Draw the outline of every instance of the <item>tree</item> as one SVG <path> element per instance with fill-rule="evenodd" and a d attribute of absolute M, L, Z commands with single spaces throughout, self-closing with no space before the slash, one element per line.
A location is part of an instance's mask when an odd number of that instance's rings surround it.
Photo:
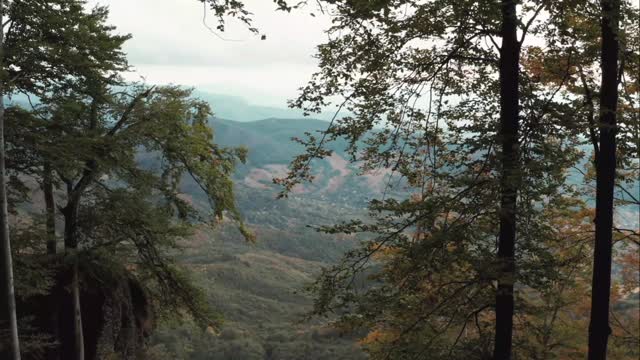
<path fill-rule="evenodd" d="M 2 318 L 8 319 L 9 336 L 10 338 L 12 358 L 15 360 L 20 360 L 20 348 L 19 343 L 13 277 L 13 269 L 10 240 L 9 223 L 7 197 L 7 190 L 5 174 L 5 166 L 4 117 L 4 97 L 6 93 L 6 89 L 3 82 L 0 86 L 0 244 L 1 252 L 0 254 L 3 274 L 2 277 Z M 0 27 L 0 63 L 4 62 L 5 43 L 4 38 L 4 29 Z M 5 12 L 5 2 L 0 0 L 0 24 L 4 24 Z"/>
<path fill-rule="evenodd" d="M 293 104 L 310 112 L 317 111 L 328 104 L 330 96 L 340 97 L 339 109 L 347 109 L 352 114 L 335 120 L 320 138 L 311 137 L 302 141 L 308 151 L 294 161 L 289 178 L 279 180 L 288 189 L 299 180 L 311 180 L 311 161 L 329 154 L 324 143 L 342 137 L 348 139 L 353 160 L 363 161 L 363 172 L 376 167 L 387 167 L 407 179 L 410 188 L 423 189 L 415 195 L 420 201 L 395 201 L 391 199 L 372 203 L 371 210 L 376 216 L 376 225 L 352 223 L 325 230 L 373 233 L 375 239 L 346 256 L 344 263 L 326 272 L 317 283 L 319 314 L 336 308 L 361 315 L 363 305 L 401 303 L 390 300 L 404 292 L 415 295 L 418 289 L 396 289 L 383 300 L 375 294 L 386 291 L 385 284 L 395 282 L 382 277 L 380 288 L 373 286 L 370 292 L 353 290 L 356 274 L 375 270 L 366 265 L 376 251 L 398 251 L 411 266 L 395 263 L 384 271 L 400 272 L 416 281 L 434 278 L 414 268 L 428 268 L 432 275 L 447 273 L 447 265 L 467 270 L 468 280 L 456 279 L 449 295 L 444 289 L 430 305 L 413 316 L 428 324 L 428 318 L 445 317 L 466 331 L 466 322 L 493 307 L 492 303 L 481 303 L 488 291 L 487 281 L 499 280 L 496 296 L 495 358 L 509 358 L 513 312 L 513 285 L 517 280 L 524 286 L 541 286 L 530 272 L 533 259 L 551 251 L 542 239 L 548 220 L 540 216 L 538 206 L 552 206 L 541 199 L 542 194 L 550 196 L 561 188 L 564 168 L 577 159 L 570 132 L 550 134 L 551 129 L 561 123 L 561 103 L 554 100 L 556 90 L 548 92 L 530 79 L 518 80 L 520 49 L 527 33 L 538 33 L 542 27 L 537 17 L 545 8 L 546 3 L 526 2 L 517 15 L 515 2 L 502 2 L 503 18 L 494 16 L 500 9 L 469 1 L 462 4 L 443 1 L 426 4 L 350 2 L 334 2 L 324 10 L 333 14 L 332 41 L 319 47 L 320 70 Z M 455 254 L 458 261 L 439 252 L 445 267 L 428 253 L 454 239 L 470 244 Z M 426 229 L 430 239 L 436 232 L 438 241 L 427 246 L 422 236 L 410 241 L 404 233 L 415 228 Z M 498 260 L 489 265 L 491 232 L 499 226 Z M 523 246 L 522 255 L 515 254 L 516 221 L 526 224 L 518 235 Z M 404 330 L 395 331 L 403 336 L 419 327 L 410 322 Z M 401 351 L 416 345 L 396 337 Z M 516 202 L 518 189 L 526 202 L 519 208 Z M 454 301 L 455 297 L 478 300 L 462 304 Z M 522 105 L 517 101 L 520 89 L 526 90 Z M 501 112 L 500 125 L 493 121 L 495 112 Z M 503 46 L 499 47 L 493 36 L 502 36 Z M 524 133 L 518 136 L 519 121 L 524 123 Z M 474 279 L 468 265 L 482 275 Z M 451 330 L 434 331 L 433 339 Z M 478 214 L 479 209 L 497 209 L 498 211 Z M 524 269 L 515 273 L 515 259 Z M 419 258 L 420 254 L 430 261 L 428 266 Z M 519 23 L 523 38 L 516 38 Z M 546 176 L 553 180 L 541 187 Z M 518 141 L 525 143 L 523 150 L 518 149 Z M 549 262 L 550 272 L 554 273 L 554 264 Z M 458 219 L 438 222 L 451 216 Z M 502 152 L 493 151 L 500 143 Z M 484 179 L 484 172 L 493 175 Z M 471 284 L 479 286 L 477 293 Z M 430 180 L 413 181 L 425 177 Z"/>
<path fill-rule="evenodd" d="M 594 263 L 593 271 L 591 319 L 589 327 L 589 360 L 607 359 L 607 341 L 611 332 L 609 322 L 611 279 L 614 189 L 616 168 L 616 117 L 618 101 L 618 70 L 619 48 L 618 37 L 619 31 L 620 1 L 616 0 L 609 1 L 605 0 L 602 4 L 601 41 L 601 65 L 602 73 L 598 127 L 599 131 L 599 149 L 596 162 L 596 201 Z"/>
<path fill-rule="evenodd" d="M 518 163 L 519 143 L 519 70 L 521 45 L 517 37 L 517 3 L 513 0 L 504 0 L 501 4 L 501 30 L 502 44 L 500 50 L 499 70 L 500 84 L 500 128 L 498 136 L 502 143 L 501 203 L 500 208 L 500 231 L 498 241 L 498 260 L 502 268 L 498 277 L 498 286 L 496 294 L 496 319 L 495 342 L 493 357 L 496 360 L 502 359 L 507 360 L 511 358 L 514 308 L 515 259 L 516 231 L 516 209 L 517 193 L 519 185 L 518 177 L 519 167 Z"/>
<path fill-rule="evenodd" d="M 33 178 L 44 188 L 47 213 L 47 250 L 52 255 L 56 250 L 54 202 L 58 202 L 64 222 L 65 253 L 51 258 L 53 268 L 63 258 L 63 269 L 72 263 L 76 341 L 75 357 L 82 358 L 87 345 L 83 343 L 82 307 L 83 279 L 91 268 L 109 270 L 108 264 L 121 268 L 136 264 L 136 276 L 150 279 L 147 287 L 168 314 L 177 309 L 185 309 L 202 324 L 216 321 L 204 302 L 200 293 L 176 267 L 170 255 L 176 246 L 176 239 L 187 236 L 194 225 L 205 223 L 213 224 L 227 214 L 240 224 L 241 231 L 249 240 L 253 236 L 244 227 L 234 204 L 231 176 L 236 161 L 244 159 L 244 149 L 222 149 L 212 142 L 212 133 L 206 122 L 211 113 L 207 104 L 190 98 L 190 91 L 176 87 L 157 88 L 125 84 L 118 74 L 128 68 L 121 46 L 129 36 L 113 35 L 113 27 L 106 25 L 107 9 L 101 6 L 86 12 L 84 2 L 62 0 L 58 1 L 12 1 L 9 8 L 10 18 L 5 44 L 7 50 L 3 65 L 11 80 L 5 83 L 10 90 L 28 95 L 30 104 L 8 108 L 7 119 L 12 125 L 8 140 L 12 154 L 29 161 L 12 161 L 9 168 L 14 179 Z M 207 200 L 207 204 L 191 204 L 180 197 L 180 189 L 187 175 L 200 187 Z M 160 166 L 147 169 L 137 161 L 141 151 L 161 155 L 154 163 Z M 26 202 L 40 201 L 27 196 Z M 34 253 L 32 249 L 25 249 L 24 254 Z M 210 208 L 211 214 L 202 213 Z"/>
<path fill-rule="evenodd" d="M 548 30 L 546 36 L 555 40 L 545 54 L 539 51 L 537 57 L 543 61 L 546 69 L 554 69 L 552 62 L 561 58 L 571 64 L 570 71 L 543 74 L 542 82 L 557 82 L 559 77 L 568 78 L 566 91 L 573 96 L 567 97 L 576 111 L 565 126 L 578 130 L 593 148 L 592 162 L 596 172 L 595 181 L 596 194 L 588 194 L 596 198 L 596 232 L 592 286 L 592 315 L 593 323 L 590 327 L 590 356 L 601 358 L 606 355 L 609 321 L 612 253 L 615 252 L 612 232 L 620 233 L 628 241 L 637 235 L 633 229 L 621 229 L 614 221 L 614 208 L 640 204 L 629 188 L 633 186 L 638 173 L 637 158 L 638 154 L 637 131 L 638 104 L 634 97 L 639 89 L 629 86 L 629 81 L 637 78 L 638 57 L 634 50 L 638 40 L 637 22 L 632 21 L 638 16 L 638 9 L 627 2 L 604 2 L 579 1 L 554 7 L 552 11 L 563 16 L 555 16 L 554 29 Z M 600 21 L 600 27 L 593 26 Z"/>
<path fill-rule="evenodd" d="M 13 90 L 47 99 L 53 87 L 58 91 L 74 86 L 70 79 L 75 76 L 81 78 L 119 69 L 123 66 L 122 55 L 114 45 L 121 44 L 127 37 L 108 35 L 110 29 L 102 24 L 106 15 L 105 8 L 96 8 L 88 14 L 84 13 L 84 3 L 80 2 L 61 1 L 57 3 L 45 2 L 31 2 L 13 1 L 10 6 L 10 27 L 7 33 L 7 48 L 13 57 L 6 60 L 7 68 L 13 76 Z M 56 248 L 55 237 L 55 223 L 53 211 L 53 201 L 50 164 L 45 163 L 46 176 L 43 185 L 46 194 L 48 237 L 48 253 L 55 253 Z M 82 333 L 78 287 L 74 285 L 73 290 L 76 300 L 76 329 L 78 348 L 78 358 L 83 359 Z M 65 48 L 69 51 L 69 55 L 60 56 L 55 47 Z M 34 46 L 41 51 L 29 49 L 28 46 Z M 93 64 L 84 58 L 93 59 Z"/>
<path fill-rule="evenodd" d="M 63 0 L 57 1 L 16 1 L 1 2 L 2 17 L 2 55 L 1 59 L 2 69 L 2 97 L 20 92 L 38 96 L 44 94 L 50 85 L 62 82 L 67 76 L 75 74 L 74 69 L 81 68 L 85 57 L 92 55 L 92 44 L 80 44 L 80 39 L 86 40 L 84 28 L 75 26 L 79 24 L 86 24 L 93 14 L 83 14 L 83 3 Z M 7 313 L 13 341 L 14 358 L 18 357 L 17 332 L 12 286 L 11 258 L 8 227 L 8 214 L 3 210 L 0 216 L 3 220 L 2 244 L 3 274 L 3 302 L 12 309 Z M 6 190 L 3 176 L 0 185 L 0 199 L 5 205 L 2 209 L 6 209 Z M 2 102 L 0 110 L 4 122 L 4 106 Z M 58 50 L 62 48 L 69 49 L 68 53 L 64 54 Z M 1 151 L 0 162 L 3 163 L 5 151 Z M 4 170 L 4 166 L 0 164 L 0 170 Z M 102 59 L 96 58 L 97 63 Z"/>
<path fill-rule="evenodd" d="M 240 223 L 241 232 L 250 239 L 252 235 L 243 227 L 234 204 L 231 176 L 236 161 L 244 159 L 244 150 L 219 148 L 212 141 L 212 133 L 207 123 L 210 113 L 208 105 L 190 97 L 190 91 L 176 87 L 149 88 L 141 86 L 125 90 L 121 89 L 106 92 L 101 95 L 104 101 L 98 109 L 90 96 L 74 97 L 75 91 L 35 108 L 39 113 L 52 116 L 32 118 L 33 122 L 19 121 L 20 109 L 12 109 L 16 136 L 11 143 L 26 153 L 33 152 L 39 164 L 45 157 L 50 163 L 55 175 L 54 184 L 63 184 L 63 192 L 56 188 L 57 195 L 61 200 L 67 247 L 66 261 L 72 266 L 75 304 L 79 304 L 86 289 L 82 284 L 89 274 L 119 278 L 119 269 L 133 266 L 132 276 L 142 282 L 158 313 L 175 316 L 186 312 L 203 326 L 215 325 L 217 320 L 204 301 L 201 293 L 176 266 L 172 257 L 178 239 L 186 237 L 201 224 L 213 224 L 227 214 Z M 187 178 L 205 197 L 205 203 L 187 201 L 181 194 Z M 89 127 L 91 115 L 96 119 L 93 129 Z M 82 193 L 74 191 L 84 185 Z M 75 215 L 67 209 L 77 208 Z M 50 125 L 55 117 L 55 128 Z"/>

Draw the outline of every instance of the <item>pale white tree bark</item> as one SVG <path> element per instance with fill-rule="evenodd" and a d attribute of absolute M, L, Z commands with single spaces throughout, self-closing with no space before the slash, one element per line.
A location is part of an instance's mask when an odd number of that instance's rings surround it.
<path fill-rule="evenodd" d="M 17 322 L 12 260 L 8 216 L 7 193 L 6 185 L 4 129 L 4 120 L 5 110 L 3 98 L 5 90 L 0 80 L 0 253 L 0 262 L 2 262 L 2 273 L 1 277 L 3 302 L 7 307 L 1 310 L 6 313 L 8 324 L 12 355 L 11 359 L 16 360 L 20 360 L 20 351 Z M 5 0 L 0 0 L 0 65 L 4 60 L 4 33 L 1 27 L 4 22 L 5 4 Z"/>
<path fill-rule="evenodd" d="M 79 274 L 77 260 L 74 266 L 73 273 L 72 290 L 73 294 L 74 318 L 74 326 L 75 344 L 77 360 L 84 360 L 85 356 L 84 347 L 84 342 L 82 321 L 80 301 L 80 297 Z"/>

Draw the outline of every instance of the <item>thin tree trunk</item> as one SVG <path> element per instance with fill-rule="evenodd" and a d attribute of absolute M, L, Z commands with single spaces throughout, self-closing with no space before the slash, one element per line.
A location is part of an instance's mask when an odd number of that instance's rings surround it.
<path fill-rule="evenodd" d="M 55 225 L 55 205 L 53 181 L 53 175 L 50 162 L 45 160 L 43 168 L 43 188 L 45 205 L 47 244 L 47 253 L 50 255 L 55 255 L 57 251 L 57 243 Z M 58 297 L 56 293 L 51 302 L 50 326 L 52 335 L 55 341 L 60 342 L 59 321 L 59 315 L 60 305 Z M 59 359 L 59 349 L 57 347 L 48 351 L 47 358 L 51 360 L 55 360 Z"/>
<path fill-rule="evenodd" d="M 6 319 L 8 323 L 9 336 L 11 343 L 12 359 L 19 360 L 20 356 L 18 333 L 14 287 L 14 283 L 12 259 L 9 229 L 8 218 L 8 212 L 6 186 L 5 175 L 5 158 L 4 135 L 4 103 L 2 97 L 2 93 L 0 90 L 0 231 L 1 253 L 0 260 L 2 263 L 2 295 L 3 299 L 2 303 L 4 306 L 2 319 Z"/>
<path fill-rule="evenodd" d="M 5 175 L 5 153 L 4 130 L 4 90 L 0 83 L 0 252 L 0 261 L 2 264 L 2 293 L 4 309 L 2 309 L 4 317 L 8 320 L 9 336 L 11 344 L 12 359 L 16 360 L 20 360 L 20 351 L 17 322 L 12 260 L 8 216 L 7 193 Z M 4 33 L 0 27 L 0 65 L 4 60 Z M 4 23 L 5 2 L 0 0 L 0 24 Z"/>
<path fill-rule="evenodd" d="M 494 360 L 507 360 L 511 358 L 514 304 L 515 263 L 516 219 L 516 204 L 518 181 L 518 166 L 519 88 L 519 62 L 520 46 L 517 36 L 516 0 L 503 0 L 501 5 L 502 21 L 501 33 L 502 39 L 499 68 L 500 78 L 500 127 L 498 136 L 502 144 L 502 159 L 500 221 L 500 226 L 498 244 L 498 286 L 496 294 L 496 321 L 494 353 Z"/>
<path fill-rule="evenodd" d="M 74 334 L 76 354 L 76 360 L 84 360 L 85 355 L 84 346 L 83 326 L 82 321 L 78 261 L 78 239 L 77 235 L 78 225 L 78 218 L 80 202 L 83 192 L 90 183 L 95 173 L 97 165 L 96 160 L 90 160 L 86 164 L 82 177 L 75 186 L 70 182 L 67 183 L 67 195 L 68 199 L 67 204 L 63 210 L 65 222 L 64 235 L 64 245 L 66 251 L 72 250 L 75 260 L 73 274 L 72 289 L 74 313 Z M 91 105 L 89 130 L 94 130 L 97 124 L 97 117 L 98 105 L 95 98 Z"/>
<path fill-rule="evenodd" d="M 45 202 L 47 243 L 47 254 L 56 254 L 57 249 L 57 245 L 55 227 L 55 204 L 53 184 L 51 164 L 46 159 L 44 163 L 43 186 L 44 198 Z"/>
<path fill-rule="evenodd" d="M 72 293 L 73 291 L 74 322 L 74 330 L 75 348 L 76 352 L 77 360 L 84 360 L 85 356 L 84 345 L 83 326 L 82 320 L 80 300 L 80 294 L 79 277 L 78 264 L 77 259 L 73 270 Z"/>
<path fill-rule="evenodd" d="M 609 325 L 609 315 L 612 257 L 613 198 L 616 164 L 616 116 L 618 97 L 617 87 L 618 83 L 618 54 L 619 46 L 617 37 L 620 12 L 620 0 L 602 0 L 601 45 L 601 67 L 602 71 L 600 101 L 599 124 L 599 137 L 600 143 L 596 168 L 596 200 L 594 260 L 592 282 L 592 299 L 589 330 L 589 343 L 588 360 L 606 360 L 608 338 L 611 332 Z"/>
<path fill-rule="evenodd" d="M 84 360 L 84 341 L 82 325 L 80 290 L 79 278 L 78 255 L 77 226 L 77 220 L 79 208 L 79 202 L 73 192 L 73 187 L 68 185 L 69 190 L 68 195 L 70 200 L 63 212 L 65 219 L 65 230 L 64 239 L 65 251 L 70 252 L 75 257 L 73 270 L 72 289 L 72 297 L 74 313 L 74 339 L 76 356 L 76 360 Z"/>

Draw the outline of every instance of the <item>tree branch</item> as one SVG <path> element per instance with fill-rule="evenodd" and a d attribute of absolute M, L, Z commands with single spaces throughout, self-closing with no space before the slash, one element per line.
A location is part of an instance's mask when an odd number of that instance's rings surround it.
<path fill-rule="evenodd" d="M 544 8 L 546 4 L 543 0 L 543 3 L 537 8 L 532 16 L 527 22 L 525 26 L 523 27 L 522 31 L 522 35 L 520 41 L 519 40 L 520 45 L 522 45 L 525 39 L 527 33 L 530 27 L 533 23 L 539 14 Z"/>
<path fill-rule="evenodd" d="M 594 148 L 595 156 L 596 160 L 598 158 L 599 150 L 598 137 L 595 130 L 594 113 L 594 108 L 593 95 L 584 74 L 582 66 L 579 63 L 577 67 L 579 73 L 582 84 L 585 91 L 585 102 L 589 108 L 588 121 L 590 139 Z"/>
<path fill-rule="evenodd" d="M 152 87 L 134 97 L 130 104 L 125 110 L 118 121 L 114 126 L 107 134 L 107 136 L 113 136 L 119 129 L 123 127 L 128 120 L 131 113 L 137 104 L 144 98 L 148 97 L 154 89 L 156 87 L 152 85 Z"/>

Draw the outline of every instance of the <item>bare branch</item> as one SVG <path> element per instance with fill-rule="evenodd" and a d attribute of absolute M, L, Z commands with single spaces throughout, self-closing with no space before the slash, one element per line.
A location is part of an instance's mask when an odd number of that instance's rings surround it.
<path fill-rule="evenodd" d="M 543 1 L 543 2 L 536 10 L 532 16 L 527 22 L 525 26 L 523 27 L 522 31 L 522 35 L 520 41 L 519 40 L 520 45 L 522 45 L 525 39 L 527 33 L 530 27 L 533 23 L 539 14 L 544 8 L 546 6 L 546 2 Z"/>
<path fill-rule="evenodd" d="M 148 97 L 154 89 L 156 87 L 154 86 L 135 96 L 129 105 L 126 109 L 121 116 L 119 120 L 114 126 L 107 134 L 107 136 L 113 136 L 129 119 L 130 114 L 138 103 L 144 98 Z"/>

